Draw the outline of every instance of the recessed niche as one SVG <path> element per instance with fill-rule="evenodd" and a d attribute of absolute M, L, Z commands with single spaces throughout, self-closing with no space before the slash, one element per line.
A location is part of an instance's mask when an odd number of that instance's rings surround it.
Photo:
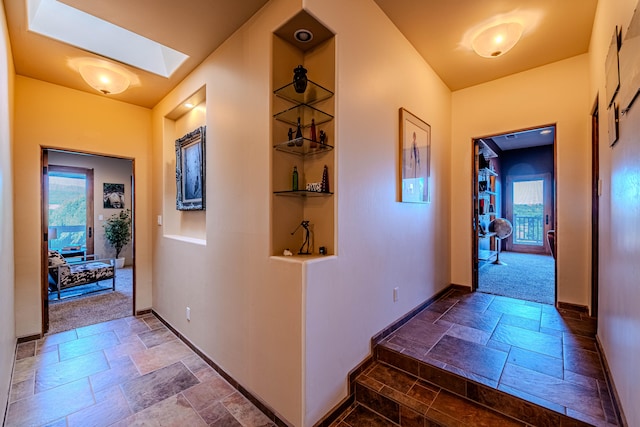
<path fill-rule="evenodd" d="M 335 226 L 335 200 L 337 189 L 335 166 L 336 145 L 335 124 L 335 38 L 332 32 L 305 11 L 301 11 L 276 31 L 273 37 L 272 82 L 271 199 L 271 233 L 272 255 L 281 256 L 286 248 L 292 252 L 295 259 L 303 260 L 312 257 L 321 257 L 320 247 L 325 248 L 325 255 L 336 255 Z M 307 69 L 308 83 L 304 93 L 296 93 L 292 85 L 293 71 L 299 64 Z M 325 165 L 328 171 L 329 190 L 320 192 L 308 191 L 307 184 L 322 183 Z M 307 42 L 296 40 L 295 33 L 301 29 L 309 30 L 313 38 Z M 290 131 L 295 135 L 299 116 L 303 138 L 291 140 Z M 293 188 L 293 167 L 298 171 L 298 191 Z M 319 136 L 321 130 L 326 136 L 326 145 L 320 144 Z M 309 231 L 310 239 L 309 245 L 304 247 L 307 227 Z M 312 135 L 312 118 L 316 137 L 314 142 Z M 310 254 L 298 254 L 302 251 Z M 308 226 L 303 225 L 308 220 Z"/>
<path fill-rule="evenodd" d="M 206 126 L 206 89 L 204 86 L 196 92 L 179 103 L 164 119 L 163 170 L 164 181 L 163 190 L 163 235 L 188 242 L 200 244 L 206 244 L 206 211 L 177 211 L 176 206 L 176 155 L 175 146 L 176 140 L 191 132 L 201 126 Z"/>

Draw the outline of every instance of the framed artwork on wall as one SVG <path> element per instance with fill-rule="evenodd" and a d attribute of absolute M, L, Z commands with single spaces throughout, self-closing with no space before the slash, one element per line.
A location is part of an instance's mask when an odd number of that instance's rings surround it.
<path fill-rule="evenodd" d="M 606 59 L 605 66 L 606 90 L 606 96 L 607 108 L 610 107 L 619 89 L 620 85 L 619 61 L 618 54 L 620 44 L 619 41 L 619 31 L 616 25 L 609 47 Z"/>
<path fill-rule="evenodd" d="M 430 199 L 429 187 L 431 130 L 430 125 L 403 108 L 399 108 L 400 132 L 400 178 L 398 188 L 400 202 L 421 203 L 428 203 Z"/>
<path fill-rule="evenodd" d="M 106 209 L 121 209 L 125 208 L 124 197 L 124 184 L 103 183 L 103 207 Z"/>
<path fill-rule="evenodd" d="M 175 144 L 176 156 L 176 184 L 177 188 L 176 199 L 176 206 L 177 210 L 205 210 L 205 141 L 206 127 L 202 126 L 182 137 L 177 140 Z"/>

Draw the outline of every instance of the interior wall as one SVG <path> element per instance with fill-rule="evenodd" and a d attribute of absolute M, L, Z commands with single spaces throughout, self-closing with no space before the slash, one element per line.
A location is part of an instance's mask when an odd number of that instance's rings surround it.
<path fill-rule="evenodd" d="M 372 0 L 344 2 L 338 0 L 305 1 L 303 6 L 336 34 L 336 198 L 338 255 L 303 262 L 270 256 L 270 194 L 271 64 L 271 33 L 301 9 L 299 0 L 273 0 L 208 58 L 153 110 L 153 146 L 154 182 L 163 182 L 173 156 L 164 135 L 172 132 L 164 117 L 199 87 L 207 86 L 207 194 L 216 196 L 208 199 L 206 245 L 166 238 L 158 226 L 154 235 L 154 309 L 244 386 L 296 426 L 311 425 L 347 395 L 347 374 L 370 353 L 370 337 L 449 284 L 449 208 L 451 103 L 449 90 Z M 397 203 L 399 111 L 402 106 L 432 125 L 431 204 Z M 154 187 L 154 214 L 161 214 L 165 199 L 175 197 L 167 188 Z M 400 301 L 393 302 L 393 287 L 400 287 Z M 191 307 L 191 321 L 185 320 L 185 306 Z"/>
<path fill-rule="evenodd" d="M 91 94 L 16 75 L 15 94 L 15 113 L 13 151 L 14 184 L 16 193 L 21 195 L 14 200 L 14 233 L 21 237 L 15 241 L 15 286 L 16 334 L 22 337 L 41 333 L 40 247 L 41 179 L 40 164 L 41 146 L 97 154 L 126 157 L 135 160 L 136 197 L 136 310 L 151 308 L 151 240 L 150 204 L 151 200 L 150 161 L 150 110 L 110 99 L 105 96 Z"/>
<path fill-rule="evenodd" d="M 630 111 L 619 119 L 619 141 L 611 148 L 608 142 L 608 114 L 605 85 L 605 60 L 615 27 L 621 28 L 623 41 L 634 10 L 640 6 L 637 0 L 599 0 L 592 36 L 590 52 L 590 66 L 592 78 L 590 89 L 592 102 L 599 97 L 599 160 L 601 185 L 602 189 L 599 202 L 599 274 L 598 337 L 601 343 L 629 426 L 640 425 L 640 408 L 637 404 L 640 393 L 640 366 L 637 362 L 637 356 L 640 352 L 640 311 L 637 306 L 640 299 L 640 288 L 637 281 L 640 273 L 640 191 L 640 101 L 636 100 Z M 625 83 L 623 75 L 620 80 Z"/>
<path fill-rule="evenodd" d="M 557 275 L 558 301 L 585 306 L 590 306 L 590 176 L 590 123 L 589 112 L 592 102 L 588 97 L 589 79 L 588 55 L 584 54 L 548 65 L 462 90 L 453 93 L 453 128 L 452 155 L 453 163 L 459 166 L 452 175 L 451 240 L 451 279 L 454 284 L 471 285 L 472 212 L 472 138 L 507 133 L 512 131 L 556 123 L 556 239 L 558 246 L 557 261 Z"/>
<path fill-rule="evenodd" d="M 0 278 L 0 420 L 4 420 L 10 385 L 13 362 L 16 346 L 16 341 L 14 307 L 14 249 L 13 216 L 13 199 L 12 152 L 11 148 L 15 74 L 2 1 L 0 1 L 0 269 L 1 273 Z"/>
<path fill-rule="evenodd" d="M 104 183 L 124 184 L 125 209 L 132 209 L 132 190 L 131 186 L 132 168 L 132 160 L 101 156 L 90 156 L 50 150 L 48 159 L 50 165 L 59 165 L 80 167 L 94 170 L 94 251 L 97 260 L 115 256 L 115 249 L 105 241 L 103 224 L 110 216 L 118 214 L 122 209 L 105 208 L 103 197 Z M 133 261 L 133 246 L 130 242 L 123 249 L 120 255 L 125 258 L 125 265 L 131 265 Z"/>

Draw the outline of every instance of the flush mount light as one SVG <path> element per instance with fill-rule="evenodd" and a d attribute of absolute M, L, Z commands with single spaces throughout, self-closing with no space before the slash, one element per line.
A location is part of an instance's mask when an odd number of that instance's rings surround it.
<path fill-rule="evenodd" d="M 194 104 L 189 102 L 187 102 L 184 104 L 184 108 L 185 107 L 189 109 L 193 108 L 194 106 Z"/>
<path fill-rule="evenodd" d="M 294 32 L 294 37 L 297 41 L 305 43 L 311 41 L 313 38 L 313 33 L 310 31 L 306 29 L 299 29 Z"/>
<path fill-rule="evenodd" d="M 549 129 L 545 129 L 541 131 L 540 132 L 541 135 L 546 135 L 551 133 L 553 131 Z"/>
<path fill-rule="evenodd" d="M 495 58 L 503 55 L 515 46 L 522 35 L 523 29 L 522 23 L 514 22 L 504 22 L 483 29 L 474 36 L 471 42 L 473 50 L 480 56 L 488 58 Z"/>
<path fill-rule="evenodd" d="M 85 82 L 98 91 L 106 95 L 122 93 L 132 84 L 138 84 L 138 77 L 124 68 L 114 63 L 96 58 L 74 58 L 69 61 L 69 65 L 74 69 L 80 73 Z"/>

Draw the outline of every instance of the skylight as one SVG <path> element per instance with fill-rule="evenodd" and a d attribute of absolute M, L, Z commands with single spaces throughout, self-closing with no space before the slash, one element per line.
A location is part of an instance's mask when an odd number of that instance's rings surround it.
<path fill-rule="evenodd" d="M 29 29 L 34 32 L 66 43 L 74 46 L 164 77 L 169 77 L 189 56 L 137 34 L 55 0 L 28 0 Z"/>

